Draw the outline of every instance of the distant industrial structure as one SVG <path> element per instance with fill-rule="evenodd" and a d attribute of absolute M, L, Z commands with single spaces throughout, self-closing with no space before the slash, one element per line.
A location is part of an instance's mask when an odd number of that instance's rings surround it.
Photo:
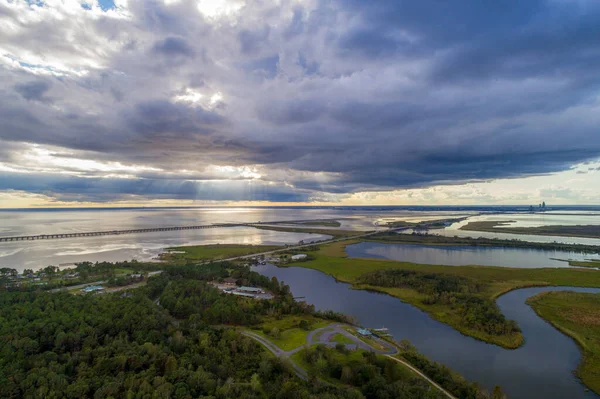
<path fill-rule="evenodd" d="M 532 213 L 539 212 L 543 212 L 547 210 L 546 204 L 544 200 L 542 203 L 538 204 L 537 208 L 532 205 L 529 208 L 529 212 Z"/>

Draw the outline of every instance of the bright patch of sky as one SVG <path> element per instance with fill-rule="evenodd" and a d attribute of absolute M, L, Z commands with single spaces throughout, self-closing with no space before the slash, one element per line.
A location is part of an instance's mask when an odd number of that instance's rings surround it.
<path fill-rule="evenodd" d="M 198 0 L 198 10 L 205 16 L 211 19 L 215 19 L 221 17 L 225 17 L 230 16 L 240 11 L 242 7 L 244 7 L 245 3 L 244 1 L 234 0 Z"/>

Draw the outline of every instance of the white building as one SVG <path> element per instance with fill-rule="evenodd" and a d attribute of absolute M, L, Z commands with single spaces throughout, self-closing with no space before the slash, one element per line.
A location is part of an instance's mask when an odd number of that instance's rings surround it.
<path fill-rule="evenodd" d="M 295 254 L 297 255 L 292 255 L 291 258 L 292 261 L 301 260 L 308 258 L 306 254 Z"/>

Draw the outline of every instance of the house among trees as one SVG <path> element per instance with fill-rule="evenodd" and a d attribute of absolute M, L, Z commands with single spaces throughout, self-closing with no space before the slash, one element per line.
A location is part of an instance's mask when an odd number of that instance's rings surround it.
<path fill-rule="evenodd" d="M 237 280 L 237 279 L 230 277 L 223 279 L 223 285 L 228 286 L 232 286 L 232 287 L 236 286 Z"/>
<path fill-rule="evenodd" d="M 91 285 L 91 286 L 86 287 L 80 291 L 84 292 L 82 293 L 100 292 L 104 290 L 104 288 L 100 285 L 95 286 Z"/>

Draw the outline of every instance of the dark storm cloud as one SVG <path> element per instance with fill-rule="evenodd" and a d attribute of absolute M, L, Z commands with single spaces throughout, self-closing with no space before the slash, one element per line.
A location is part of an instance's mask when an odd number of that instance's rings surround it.
<path fill-rule="evenodd" d="M 425 0 L 417 2 L 406 0 L 391 1 L 383 0 L 374 0 L 366 3 L 360 0 L 341 0 L 340 2 L 350 13 L 363 18 L 365 25 L 376 26 L 385 31 L 398 30 L 406 30 L 416 35 L 427 45 L 434 47 L 440 47 L 458 41 L 465 41 L 472 40 L 474 34 L 484 34 L 488 37 L 495 37 L 509 31 L 516 26 L 529 23 L 535 16 L 553 8 L 549 1 L 543 0 L 533 0 L 525 2 L 517 0 L 511 0 L 499 2 L 494 0 L 451 2 L 440 0 Z M 563 11 L 568 10 L 572 5 L 566 3 L 555 5 Z"/>
<path fill-rule="evenodd" d="M 338 44 L 339 51 L 341 55 L 359 55 L 365 57 L 393 57 L 401 53 L 408 55 L 411 53 L 417 53 L 419 49 L 412 45 L 405 39 L 394 38 L 389 34 L 381 30 L 377 27 L 370 27 L 368 28 L 361 28 L 347 32 L 339 39 Z"/>
<path fill-rule="evenodd" d="M 195 57 L 195 52 L 193 48 L 188 44 L 186 40 L 181 38 L 175 37 L 168 37 L 163 40 L 157 41 L 152 48 L 153 52 L 167 56 L 173 57 L 174 56 L 182 56 L 191 58 Z"/>
<path fill-rule="evenodd" d="M 0 190 L 21 190 L 40 194 L 51 195 L 62 201 L 89 201 L 108 202 L 121 199 L 131 199 L 131 195 L 139 199 L 219 200 L 236 201 L 251 200 L 255 201 L 296 202 L 308 201 L 310 192 L 290 188 L 283 185 L 265 184 L 261 182 L 235 181 L 209 181 L 197 182 L 174 179 L 169 180 L 96 178 L 85 178 L 55 174 L 49 174 L 42 176 L 17 173 L 7 173 L 0 181 Z"/>
<path fill-rule="evenodd" d="M 600 87 L 600 50 L 600 4 L 596 1 L 424 1 L 350 0 L 303 2 L 251 2 L 220 20 L 200 14 L 196 1 L 182 1 L 169 4 L 131 0 L 121 19 L 100 15 L 84 20 L 76 14 L 57 23 L 50 12 L 23 24 L 19 36 L 0 37 L 0 46 L 7 49 L 0 73 L 0 141 L 17 145 L 0 152 L 0 161 L 27 168 L 22 152 L 31 144 L 64 148 L 74 158 L 155 168 L 129 172 L 135 178 L 101 180 L 93 170 L 85 180 L 32 173 L 26 180 L 2 179 L 4 187 L 81 198 L 86 195 L 108 201 L 121 193 L 152 198 L 200 198 L 296 200 L 323 192 L 339 194 L 364 190 L 384 190 L 553 173 L 600 156 L 600 103 L 596 97 Z M 208 172 L 210 165 L 256 167 L 261 177 L 243 183 L 244 176 L 232 175 L 234 195 L 212 180 L 219 177 Z M 17 21 L 18 10 L 13 4 L 0 4 L 0 12 Z M 81 42 L 66 45 L 63 37 L 74 37 Z M 26 59 L 30 54 L 38 54 L 33 62 Z M 43 58 L 49 65 L 37 65 Z"/>
<path fill-rule="evenodd" d="M 31 101 L 45 101 L 49 100 L 45 97 L 46 92 L 50 89 L 51 85 L 48 81 L 33 81 L 29 82 L 15 85 L 15 90 L 25 99 Z"/>
<path fill-rule="evenodd" d="M 137 104 L 132 113 L 125 117 L 133 130 L 145 136 L 153 136 L 159 134 L 205 134 L 213 131 L 212 126 L 225 123 L 224 118 L 215 113 L 210 112 L 205 110 L 201 107 L 193 107 L 177 104 L 163 100 L 156 100 Z"/>
<path fill-rule="evenodd" d="M 263 106 L 258 112 L 261 117 L 267 121 L 280 125 L 284 125 L 308 122 L 318 118 L 324 111 L 323 107 L 319 104 L 313 101 L 308 101 L 296 100 L 296 101 L 283 104 L 271 104 Z"/>

